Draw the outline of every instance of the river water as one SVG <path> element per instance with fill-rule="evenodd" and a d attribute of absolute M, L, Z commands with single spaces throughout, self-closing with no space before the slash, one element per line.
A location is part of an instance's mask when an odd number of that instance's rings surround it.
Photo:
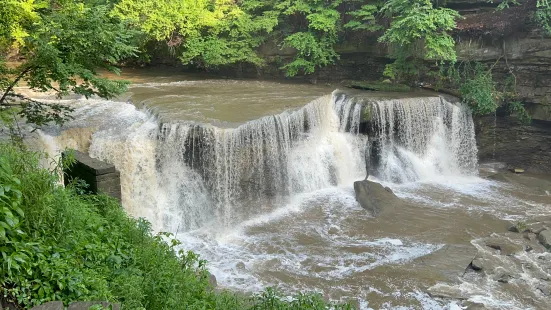
<path fill-rule="evenodd" d="M 128 76 L 134 83 L 126 94 L 114 100 L 72 98 L 64 100 L 76 108 L 75 119 L 61 128 L 49 127 L 39 131 L 39 144 L 54 154 L 67 147 L 89 152 L 91 156 L 113 163 L 121 173 L 123 207 L 133 216 L 148 218 L 155 230 L 173 232 L 183 243 L 183 248 L 199 253 L 217 279 L 219 287 L 238 291 L 253 292 L 275 285 L 285 294 L 300 291 L 315 291 L 334 301 L 352 301 L 362 309 L 458 309 L 462 299 L 495 309 L 546 308 L 549 298 L 533 287 L 547 283 L 525 267 L 527 263 L 549 275 L 537 253 L 498 258 L 525 262 L 508 265 L 511 273 L 519 274 L 518 280 L 503 284 L 486 277 L 462 275 L 469 264 L 464 262 L 465 249 L 475 248 L 480 238 L 507 230 L 506 220 L 520 220 L 551 214 L 549 179 L 527 176 L 517 182 L 503 183 L 485 177 L 495 173 L 499 163 L 477 164 L 473 122 L 467 108 L 431 93 L 393 94 L 346 93 L 335 91 L 335 86 L 240 80 L 228 80 L 170 73 L 131 71 Z M 365 179 L 366 160 L 372 164 L 374 157 L 378 164 L 369 179 L 387 186 L 404 201 L 392 213 L 374 218 L 355 201 L 352 182 Z M 439 285 L 461 292 L 451 300 L 428 296 L 427 288 Z M 368 135 L 360 133 L 367 114 L 374 130 Z"/>

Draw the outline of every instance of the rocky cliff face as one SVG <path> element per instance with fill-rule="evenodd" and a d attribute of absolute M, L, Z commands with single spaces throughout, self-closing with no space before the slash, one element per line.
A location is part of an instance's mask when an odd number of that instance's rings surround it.
<path fill-rule="evenodd" d="M 482 162 L 501 162 L 506 164 L 508 169 L 521 168 L 529 172 L 538 173 L 551 173 L 551 127 L 549 122 L 535 120 L 529 125 L 523 125 L 514 117 L 497 115 L 496 117 L 492 116 L 488 116 L 475 118 L 475 123 L 479 160 Z"/>

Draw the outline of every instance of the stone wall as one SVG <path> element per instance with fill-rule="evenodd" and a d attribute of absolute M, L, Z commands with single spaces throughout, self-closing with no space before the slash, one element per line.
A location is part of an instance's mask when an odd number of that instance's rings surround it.
<path fill-rule="evenodd" d="M 72 153 L 75 159 L 75 163 L 64 170 L 64 179 L 65 185 L 69 184 L 72 180 L 77 179 L 83 180 L 88 186 L 87 190 L 92 193 L 104 193 L 121 201 L 121 194 L 120 173 L 115 168 L 115 166 L 99 160 L 92 158 L 86 154 L 78 151 L 71 150 L 62 154 L 65 157 L 70 156 Z"/>
<path fill-rule="evenodd" d="M 490 162 L 494 161 L 506 163 L 508 168 L 522 168 L 529 172 L 538 173 L 551 173 L 551 122 L 541 121 L 534 121 L 528 125 L 521 124 L 516 118 L 508 116 L 498 115 L 496 117 L 492 116 L 479 117 L 475 118 L 475 123 L 477 142 L 480 162 Z"/>

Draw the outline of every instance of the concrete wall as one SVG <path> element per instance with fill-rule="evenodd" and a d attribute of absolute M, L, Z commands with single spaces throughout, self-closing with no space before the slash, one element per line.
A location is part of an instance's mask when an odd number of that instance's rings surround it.
<path fill-rule="evenodd" d="M 87 190 L 92 193 L 104 193 L 121 201 L 121 194 L 120 173 L 116 170 L 114 165 L 92 158 L 86 154 L 78 151 L 71 150 L 63 153 L 63 156 L 68 156 L 69 152 L 73 152 L 76 162 L 72 165 L 64 170 L 64 179 L 65 185 L 69 184 L 73 179 L 78 179 L 82 180 L 88 184 Z"/>

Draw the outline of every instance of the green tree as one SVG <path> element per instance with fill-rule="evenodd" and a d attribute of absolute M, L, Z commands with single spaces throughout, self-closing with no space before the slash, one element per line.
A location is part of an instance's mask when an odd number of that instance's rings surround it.
<path fill-rule="evenodd" d="M 121 0 L 114 9 L 113 15 L 125 20 L 145 34 L 149 40 L 166 43 L 184 64 L 194 64 L 203 68 L 241 62 L 248 62 L 260 65 L 263 61 L 254 50 L 265 40 L 261 32 L 271 32 L 277 24 L 277 17 L 275 12 L 263 12 L 253 15 L 245 11 L 249 9 L 253 10 L 258 8 L 258 3 L 246 3 L 241 6 L 230 0 L 169 0 L 165 1 L 147 0 L 143 1 L 131 0 Z"/>
<path fill-rule="evenodd" d="M 72 93 L 83 95 L 87 97 L 95 96 L 110 98 L 126 90 L 127 82 L 107 79 L 99 76 L 99 69 L 119 73 L 118 63 L 128 57 L 133 56 L 136 50 L 132 41 L 134 32 L 128 29 L 118 18 L 110 16 L 109 7 L 104 5 L 88 6 L 81 2 L 69 1 L 16 1 L 9 0 L 0 6 L 0 16 L 18 16 L 10 22 L 10 30 L 4 29 L 0 41 L 4 50 L 17 47 L 20 61 L 14 66 L 8 66 L 4 55 L 0 60 L 0 88 L 2 92 L 0 99 L 0 106 L 5 114 L 7 108 L 16 107 L 21 116 L 26 117 L 28 121 L 40 125 L 52 121 L 60 124 L 69 117 L 70 107 L 57 104 L 43 104 L 15 92 L 14 88 L 24 81 L 32 90 L 53 93 L 59 97 Z"/>
<path fill-rule="evenodd" d="M 388 0 L 384 5 L 381 10 L 385 15 L 392 20 L 390 26 L 378 41 L 390 44 L 391 55 L 396 61 L 385 68 L 385 75 L 394 79 L 402 79 L 410 77 L 419 71 L 419 67 L 423 65 L 421 60 L 444 61 L 456 61 L 455 42 L 449 32 L 456 27 L 455 19 L 459 17 L 459 12 L 446 8 L 435 8 L 430 0 Z"/>

